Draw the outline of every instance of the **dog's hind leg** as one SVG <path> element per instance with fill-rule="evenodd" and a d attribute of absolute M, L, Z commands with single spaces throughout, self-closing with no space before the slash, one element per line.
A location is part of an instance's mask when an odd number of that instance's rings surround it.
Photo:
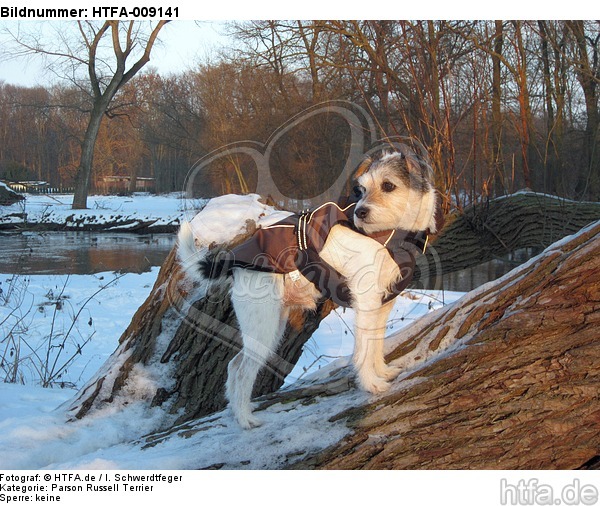
<path fill-rule="evenodd" d="M 355 347 L 353 357 L 353 362 L 361 388 L 372 393 L 380 393 L 388 390 L 390 385 L 388 381 L 394 378 L 399 371 L 386 365 L 383 352 L 385 329 L 389 314 L 393 306 L 393 302 L 389 302 L 383 306 L 368 310 L 356 308 L 355 331 Z"/>
<path fill-rule="evenodd" d="M 226 394 L 234 415 L 240 426 L 247 429 L 259 426 L 261 422 L 252 413 L 251 400 L 252 390 L 258 373 L 276 349 L 280 341 L 286 321 L 286 311 L 282 305 L 283 282 L 281 276 L 239 269 L 234 274 L 234 283 L 232 293 L 232 301 L 240 328 L 243 344 L 242 350 L 232 359 L 228 367 L 228 376 L 226 384 Z"/>

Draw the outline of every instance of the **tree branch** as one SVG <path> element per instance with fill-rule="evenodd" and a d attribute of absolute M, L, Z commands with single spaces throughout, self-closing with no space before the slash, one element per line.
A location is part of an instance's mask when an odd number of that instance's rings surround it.
<path fill-rule="evenodd" d="M 168 20 L 161 20 L 154 29 L 151 34 L 149 38 L 143 55 L 124 75 L 121 84 L 122 85 L 126 84 L 144 65 L 150 61 L 150 57 L 151 51 L 160 31 L 164 25 L 170 21 Z"/>
<path fill-rule="evenodd" d="M 90 82 L 94 96 L 98 99 L 102 94 L 102 93 L 96 71 L 96 59 L 97 49 L 101 39 L 110 26 L 109 21 L 106 21 L 96 34 L 89 48 L 89 59 L 87 63 Z"/>

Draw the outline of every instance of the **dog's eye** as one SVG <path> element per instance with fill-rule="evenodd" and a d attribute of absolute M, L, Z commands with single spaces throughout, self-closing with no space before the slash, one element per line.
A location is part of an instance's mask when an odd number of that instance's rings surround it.
<path fill-rule="evenodd" d="M 353 193 L 356 198 L 361 198 L 363 194 L 364 188 L 361 186 L 355 186 L 353 189 Z"/>
<path fill-rule="evenodd" d="M 384 192 L 392 192 L 396 187 L 394 184 L 388 181 L 384 181 L 381 187 Z"/>

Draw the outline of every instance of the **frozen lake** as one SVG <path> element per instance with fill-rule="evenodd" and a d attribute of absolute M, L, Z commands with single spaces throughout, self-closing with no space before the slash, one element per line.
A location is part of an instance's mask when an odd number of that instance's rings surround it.
<path fill-rule="evenodd" d="M 164 234 L 142 235 L 131 233 L 89 232 L 48 232 L 46 233 L 5 233 L 0 235 L 0 273 L 35 274 L 91 274 L 108 271 L 141 273 L 149 271 L 151 267 L 161 265 L 175 243 L 176 234 Z M 523 250 L 462 271 L 445 274 L 443 278 L 443 289 L 452 291 L 467 292 L 487 282 L 498 278 L 530 258 L 533 253 L 527 250 Z"/>
<path fill-rule="evenodd" d="M 5 233 L 0 236 L 0 273 L 21 274 L 92 274 L 105 271 L 132 272 L 138 273 L 149 271 L 151 267 L 161 265 L 175 243 L 175 234 L 164 234 L 142 235 L 130 233 L 58 232 L 46 233 Z"/>

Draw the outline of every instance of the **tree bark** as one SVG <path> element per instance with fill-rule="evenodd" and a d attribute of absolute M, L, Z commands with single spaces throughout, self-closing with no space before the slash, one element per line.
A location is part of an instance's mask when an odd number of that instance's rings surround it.
<path fill-rule="evenodd" d="M 350 469 L 559 469 L 592 468 L 600 458 L 600 405 L 598 401 L 598 382 L 600 378 L 600 342 L 598 335 L 600 316 L 600 221 L 573 238 L 556 246 L 497 282 L 477 290 L 407 329 L 386 358 L 404 366 L 406 371 L 396 390 L 369 403 L 342 412 L 327 421 L 345 420 L 353 433 L 328 449 L 294 464 L 293 468 Z"/>
<path fill-rule="evenodd" d="M 228 294 L 229 287 L 226 283 L 205 296 L 183 279 L 174 248 L 163 265 L 150 295 L 134 316 L 120 340 L 119 346 L 97 376 L 84 387 L 71 405 L 71 414 L 78 419 L 107 403 L 132 401 L 141 399 L 160 407 L 167 413 L 176 414 L 178 423 L 220 410 L 225 406 L 224 387 L 227 365 L 240 348 L 238 327 Z M 475 264 L 500 249 L 528 245 L 543 245 L 545 241 L 558 239 L 576 227 L 573 223 L 589 222 L 600 218 L 600 205 L 589 208 L 587 221 L 569 208 L 550 200 L 544 208 L 535 196 L 533 204 L 528 196 L 518 196 L 488 205 L 483 211 L 457 219 L 428 250 L 427 260 L 432 264 L 430 271 L 436 276 L 446 271 L 446 265 L 456 269 Z M 304 345 L 324 318 L 335 306 L 330 302 L 325 302 L 313 313 L 296 313 L 290 320 L 281 347 L 257 380 L 255 396 L 277 391 L 300 357 Z M 142 371 L 159 368 L 162 372 L 155 380 L 156 388 L 151 392 L 140 394 L 129 387 Z M 550 216 L 547 221 L 542 221 L 540 208 Z M 426 265 L 421 265 L 422 271 L 430 268 Z M 508 204 L 513 198 L 517 203 Z"/>
<path fill-rule="evenodd" d="M 501 107 L 502 101 L 501 70 L 502 61 L 501 57 L 503 48 L 503 21 L 497 19 L 495 22 L 494 43 L 494 47 L 491 56 L 493 70 L 492 75 L 492 127 L 493 137 L 492 141 L 494 180 L 493 196 L 498 196 L 506 193 L 506 189 L 504 173 L 503 145 L 502 140 L 503 133 L 502 124 L 502 111 Z"/>
<path fill-rule="evenodd" d="M 461 215 L 447 217 L 446 226 L 440 236 L 433 244 L 429 265 L 430 272 L 440 271 L 444 273 L 455 272 L 494 259 L 523 248 L 533 248 L 540 251 L 565 236 L 576 232 L 588 224 L 600 218 L 600 203 L 583 203 L 537 193 L 519 193 L 508 197 L 486 201 L 467 207 Z"/>

